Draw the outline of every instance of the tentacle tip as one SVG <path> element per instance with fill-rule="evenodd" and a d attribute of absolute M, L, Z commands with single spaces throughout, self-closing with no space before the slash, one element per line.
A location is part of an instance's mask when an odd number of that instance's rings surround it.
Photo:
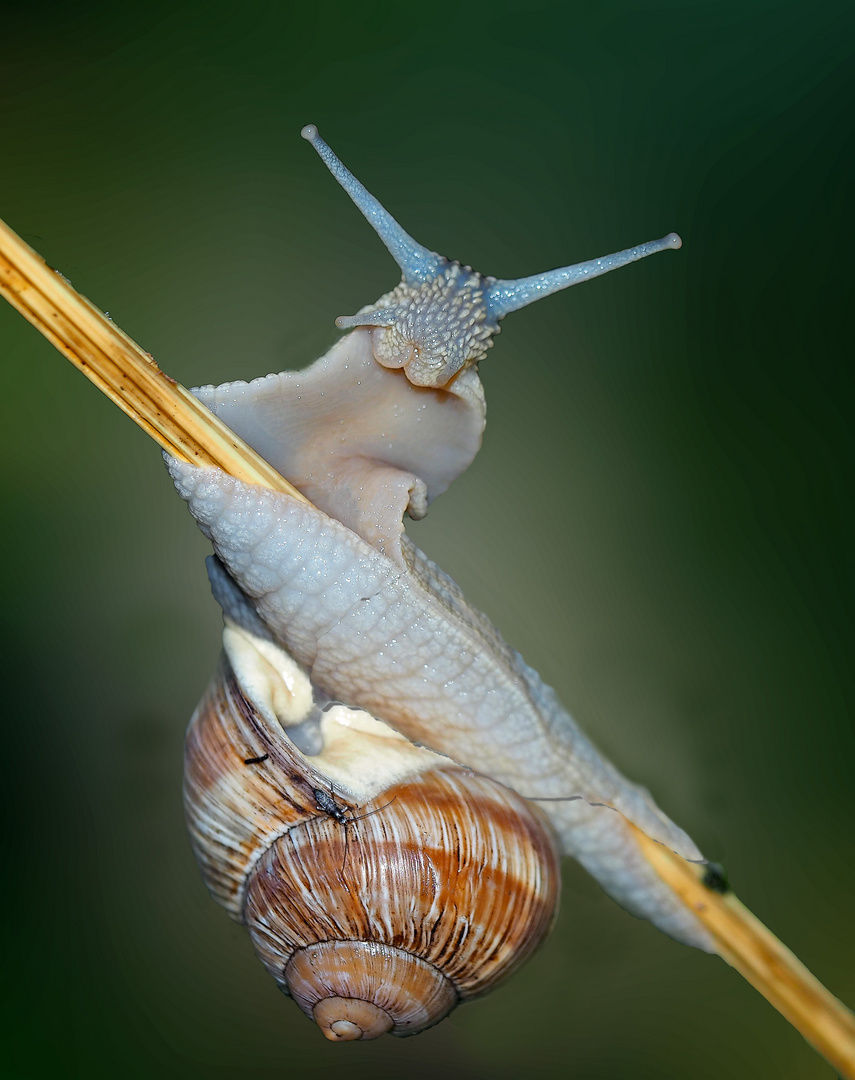
<path fill-rule="evenodd" d="M 671 232 L 663 238 L 664 243 L 669 247 L 675 250 L 680 249 L 683 243 L 681 238 L 676 232 Z"/>
<path fill-rule="evenodd" d="M 349 329 L 357 325 L 355 321 L 355 316 L 340 316 L 335 319 L 335 324 L 338 329 Z"/>
<path fill-rule="evenodd" d="M 302 128 L 300 133 L 302 137 L 311 143 L 314 143 L 319 136 L 319 134 L 317 126 L 313 124 L 307 124 Z"/>

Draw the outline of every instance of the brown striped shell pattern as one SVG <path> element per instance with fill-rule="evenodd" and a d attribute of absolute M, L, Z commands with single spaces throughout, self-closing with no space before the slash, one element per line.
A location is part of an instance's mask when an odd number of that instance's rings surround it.
<path fill-rule="evenodd" d="M 246 924 L 258 956 L 278 984 L 333 1042 L 414 1034 L 443 1019 L 457 1004 L 489 991 L 534 950 L 553 922 L 559 893 L 559 858 L 551 831 L 541 811 L 508 788 L 413 743 L 366 712 L 331 701 L 322 706 L 305 673 L 276 643 L 227 620 L 220 667 L 190 724 L 186 749 L 185 801 L 192 842 L 208 888 L 234 919 Z"/>

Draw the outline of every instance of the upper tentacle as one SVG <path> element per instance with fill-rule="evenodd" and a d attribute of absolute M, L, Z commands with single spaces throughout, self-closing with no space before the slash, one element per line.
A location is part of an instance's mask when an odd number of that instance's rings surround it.
<path fill-rule="evenodd" d="M 435 276 L 445 259 L 416 242 L 350 172 L 320 136 L 315 125 L 309 124 L 302 129 L 301 134 L 316 150 L 330 171 L 377 233 L 401 269 L 404 280 L 412 284 L 425 281 Z"/>

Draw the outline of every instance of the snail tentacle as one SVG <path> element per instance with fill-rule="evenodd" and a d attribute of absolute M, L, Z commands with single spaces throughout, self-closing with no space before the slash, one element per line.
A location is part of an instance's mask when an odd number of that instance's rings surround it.
<path fill-rule="evenodd" d="M 418 386 L 443 387 L 460 371 L 484 358 L 503 317 L 559 290 L 596 277 L 657 252 L 679 248 L 682 242 L 676 233 L 610 255 L 515 280 L 500 280 L 480 273 L 428 250 L 413 240 L 343 164 L 319 134 L 315 125 L 308 125 L 301 131 L 384 243 L 403 272 L 398 288 L 354 315 L 336 318 L 338 328 L 379 327 L 371 336 L 376 360 L 388 368 L 404 368 L 410 381 Z"/>

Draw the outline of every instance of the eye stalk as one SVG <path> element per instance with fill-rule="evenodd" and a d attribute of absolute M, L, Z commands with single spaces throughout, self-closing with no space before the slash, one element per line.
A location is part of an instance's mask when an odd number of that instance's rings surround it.
<path fill-rule="evenodd" d="M 442 387 L 465 366 L 483 360 L 504 316 L 555 292 L 603 274 L 660 251 L 680 248 L 682 243 L 676 233 L 613 254 L 519 279 L 495 279 L 438 255 L 414 241 L 341 162 L 321 137 L 315 125 L 306 125 L 300 134 L 310 143 L 380 237 L 402 271 L 400 285 L 353 316 L 341 316 L 335 320 L 339 329 L 370 328 L 375 359 L 387 368 L 403 368 L 413 385 Z"/>

